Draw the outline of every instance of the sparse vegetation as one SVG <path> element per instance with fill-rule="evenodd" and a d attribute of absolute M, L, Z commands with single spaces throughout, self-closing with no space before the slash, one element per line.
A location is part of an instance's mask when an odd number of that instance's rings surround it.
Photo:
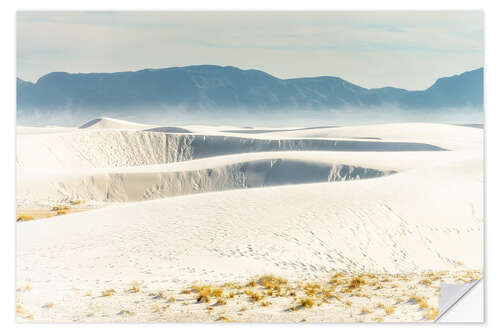
<path fill-rule="evenodd" d="M 278 311 L 285 300 L 290 300 L 291 307 L 282 307 L 280 311 L 303 311 L 306 317 L 310 314 L 307 309 L 316 312 L 321 306 L 326 311 L 344 311 L 344 319 L 348 319 L 350 315 L 355 314 L 349 321 L 358 320 L 382 322 L 389 319 L 396 319 L 395 312 L 404 315 L 411 311 L 420 313 L 422 319 L 433 320 L 438 316 L 438 310 L 433 306 L 436 289 L 435 278 L 445 281 L 453 281 L 459 278 L 467 279 L 477 277 L 478 272 L 459 272 L 443 273 L 429 272 L 425 274 L 402 275 L 374 274 L 370 273 L 348 276 L 342 273 L 337 273 L 325 281 L 305 280 L 291 281 L 272 275 L 262 275 L 242 284 L 230 282 L 215 285 L 205 284 L 198 284 L 179 290 L 171 296 L 162 291 L 147 293 L 155 299 L 162 299 L 160 303 L 151 305 L 152 313 L 162 313 L 175 302 L 187 306 L 185 311 L 201 310 L 204 315 L 211 318 L 224 317 L 224 309 L 237 312 L 241 319 L 246 320 L 245 311 L 251 312 L 248 318 L 254 318 L 255 311 L 267 312 L 266 308 L 272 308 L 268 311 Z M 143 293 L 143 284 L 135 281 L 121 290 L 130 294 Z M 123 316 L 134 315 L 131 311 L 117 308 L 115 314 Z M 100 292 L 102 297 L 109 297 L 116 293 L 114 289 L 108 289 Z M 17 291 L 31 290 L 31 286 L 27 283 L 26 287 L 17 288 Z M 203 306 L 187 307 L 196 303 L 208 303 Z M 179 294 L 189 295 L 176 300 L 174 296 Z M 50 309 L 54 303 L 46 303 L 43 308 Z M 23 318 L 27 316 L 19 303 L 19 305 Z M 381 291 L 376 291 L 371 286 L 380 287 Z M 126 299 L 133 296 L 120 293 Z M 87 296 L 92 295 L 88 291 Z M 24 295 L 20 293 L 20 298 Z"/>

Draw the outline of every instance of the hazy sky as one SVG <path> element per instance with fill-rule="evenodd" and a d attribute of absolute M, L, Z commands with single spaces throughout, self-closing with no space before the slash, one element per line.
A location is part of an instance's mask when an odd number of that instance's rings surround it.
<path fill-rule="evenodd" d="M 478 11 L 432 12 L 377 12 L 17 12 L 17 76 L 33 82 L 41 76 L 53 71 L 80 72 L 110 72 L 202 64 L 230 65 L 245 69 L 260 69 L 280 78 L 328 75 L 337 76 L 367 88 L 392 86 L 409 89 L 425 89 L 439 77 L 456 74 L 483 66 L 483 13 Z"/>

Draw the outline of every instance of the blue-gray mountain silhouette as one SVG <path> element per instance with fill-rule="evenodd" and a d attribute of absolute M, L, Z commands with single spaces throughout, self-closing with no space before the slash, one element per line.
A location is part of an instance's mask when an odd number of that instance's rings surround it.
<path fill-rule="evenodd" d="M 413 91 L 389 87 L 373 89 L 367 89 L 348 82 L 338 77 L 326 76 L 308 78 L 280 79 L 259 70 L 244 70 L 228 66 L 200 65 L 202 66 L 175 67 L 160 69 L 148 69 L 132 72 L 73 74 L 61 72 L 54 72 L 41 77 L 35 84 L 17 78 L 17 102 L 18 112 L 27 114 L 31 111 L 46 111 L 69 110 L 73 112 L 87 110 L 120 110 L 124 112 L 145 108 L 158 110 L 181 106 L 187 110 L 227 110 L 243 109 L 257 111 L 261 110 L 286 109 L 318 110 L 339 109 L 347 107 L 374 107 L 390 105 L 405 109 L 430 109 L 468 107 L 483 108 L 483 67 L 457 75 L 438 79 L 432 86 L 425 90 Z"/>

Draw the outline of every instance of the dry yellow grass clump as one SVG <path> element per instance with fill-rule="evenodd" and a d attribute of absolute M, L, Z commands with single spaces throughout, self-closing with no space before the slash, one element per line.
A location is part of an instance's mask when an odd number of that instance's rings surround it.
<path fill-rule="evenodd" d="M 219 288 L 217 288 L 212 290 L 212 295 L 217 298 L 218 298 L 222 297 L 223 293 L 223 289 Z"/>
<path fill-rule="evenodd" d="M 319 283 L 308 283 L 303 287 L 304 291 L 307 296 L 313 296 L 321 290 L 321 287 Z"/>
<path fill-rule="evenodd" d="M 162 306 L 160 307 L 159 305 L 155 304 L 153 306 L 152 304 L 151 311 L 154 313 L 158 313 L 165 312 L 168 307 L 169 306 Z"/>
<path fill-rule="evenodd" d="M 428 286 L 432 285 L 432 281 L 431 280 L 427 278 L 428 279 L 424 279 L 420 281 L 420 283 L 426 286 Z"/>
<path fill-rule="evenodd" d="M 125 309 L 121 310 L 121 311 L 117 313 L 117 315 L 128 316 L 134 315 L 134 312 L 131 311 L 126 309 Z"/>
<path fill-rule="evenodd" d="M 113 295 L 117 292 L 113 289 L 110 289 L 102 291 L 102 294 L 101 292 L 102 297 L 108 297 Z"/>
<path fill-rule="evenodd" d="M 140 287 L 142 284 L 142 282 L 140 283 L 136 281 L 133 281 L 131 286 L 127 291 L 131 293 L 138 293 L 140 291 Z"/>
<path fill-rule="evenodd" d="M 199 289 L 198 294 L 196 299 L 198 303 L 202 303 L 206 302 L 206 303 L 210 302 L 210 298 L 211 290 L 209 286 L 204 286 Z"/>
<path fill-rule="evenodd" d="M 76 199 L 77 200 L 72 200 L 69 202 L 73 205 L 79 205 L 85 203 L 85 201 L 84 200 Z"/>
<path fill-rule="evenodd" d="M 264 293 L 260 293 L 248 289 L 244 291 L 245 295 L 249 296 L 250 300 L 255 303 L 260 301 L 265 297 Z"/>
<path fill-rule="evenodd" d="M 309 308 L 313 307 L 314 303 L 314 300 L 312 298 L 308 297 L 306 298 L 301 298 L 300 301 L 301 306 L 305 308 Z"/>
<path fill-rule="evenodd" d="M 34 220 L 34 217 L 30 215 L 17 215 L 16 220 L 16 222 L 20 222 Z"/>
<path fill-rule="evenodd" d="M 32 289 L 31 285 L 28 282 L 24 287 L 20 287 L 16 289 L 16 291 L 21 292 L 27 291 L 31 291 Z"/>
<path fill-rule="evenodd" d="M 226 305 L 227 303 L 227 301 L 223 298 L 219 298 L 221 297 L 217 298 L 216 304 L 214 305 L 223 306 L 221 305 Z"/>
<path fill-rule="evenodd" d="M 25 313 L 24 309 L 23 309 L 22 305 L 18 304 L 16 306 L 16 314 L 20 315 Z"/>
<path fill-rule="evenodd" d="M 393 312 L 394 314 L 395 308 L 393 305 L 387 305 L 383 307 L 385 308 L 384 309 L 387 315 L 391 315 Z"/>
<path fill-rule="evenodd" d="M 48 309 L 53 307 L 54 305 L 54 303 L 52 302 L 48 302 L 50 303 L 47 303 L 42 306 L 43 308 L 47 308 Z"/>
<path fill-rule="evenodd" d="M 424 309 L 429 307 L 429 306 L 425 298 L 426 297 L 415 295 L 415 294 L 411 296 L 410 295 L 409 302 L 412 303 L 416 303 L 418 304 L 420 309 Z"/>
<path fill-rule="evenodd" d="M 360 288 L 362 285 L 366 284 L 366 280 L 360 277 L 355 277 L 350 280 L 349 283 L 346 288 L 347 291 L 352 291 L 352 290 Z"/>
<path fill-rule="evenodd" d="M 435 320 L 439 313 L 439 311 L 436 307 L 432 307 L 428 309 L 424 317 L 425 319 L 430 320 Z"/>
<path fill-rule="evenodd" d="M 372 313 L 372 310 L 367 307 L 368 306 L 363 306 L 361 310 L 361 314 L 367 314 Z"/>

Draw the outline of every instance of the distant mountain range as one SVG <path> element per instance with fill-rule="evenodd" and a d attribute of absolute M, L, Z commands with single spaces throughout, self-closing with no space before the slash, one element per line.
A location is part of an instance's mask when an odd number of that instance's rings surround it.
<path fill-rule="evenodd" d="M 86 110 L 118 110 L 125 113 L 142 109 L 167 110 L 172 107 L 181 107 L 187 110 L 230 110 L 241 109 L 250 111 L 291 110 L 324 110 L 348 108 L 391 106 L 411 110 L 422 110 L 469 107 L 483 109 L 483 68 L 448 77 L 440 78 L 426 90 L 412 91 L 391 87 L 368 89 L 356 85 L 337 77 L 325 76 L 306 78 L 280 79 L 259 70 L 244 70 L 228 66 L 200 65 L 202 66 L 175 67 L 160 69 L 146 69 L 132 72 L 73 74 L 62 72 L 53 72 L 42 77 L 35 83 L 27 82 L 17 77 L 17 102 L 18 114 L 28 114 L 32 112 L 42 112 L 70 111 L 76 113 Z"/>

